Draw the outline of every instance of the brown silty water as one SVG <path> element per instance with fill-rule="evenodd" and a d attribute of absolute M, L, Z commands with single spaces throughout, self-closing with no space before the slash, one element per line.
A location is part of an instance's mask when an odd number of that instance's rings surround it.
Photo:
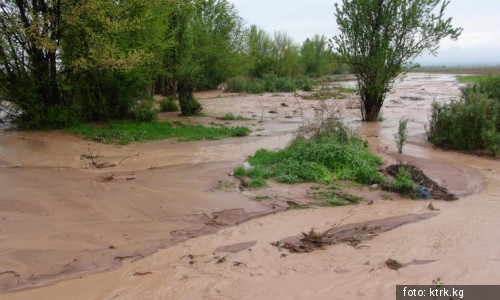
<path fill-rule="evenodd" d="M 401 160 L 416 164 L 435 180 L 462 197 L 454 202 L 433 201 L 433 206 L 439 209 L 434 217 L 399 227 L 376 236 L 355 247 L 343 244 L 306 254 L 291 254 L 280 251 L 269 243 L 310 230 L 325 231 L 336 226 L 428 212 L 428 202 L 403 199 L 385 202 L 379 195 L 372 196 L 375 204 L 283 212 L 237 224 L 242 220 L 279 210 L 279 206 L 249 200 L 251 192 L 234 189 L 221 190 L 215 188 L 220 180 L 233 180 L 226 174 L 258 148 L 272 149 L 285 146 L 296 128 L 302 124 L 301 107 L 307 120 L 313 117 L 314 108 L 322 106 L 319 101 L 297 99 L 289 94 L 260 96 L 207 93 L 201 95 L 203 105 L 210 116 L 221 116 L 228 112 L 247 116 L 256 115 L 257 121 L 246 122 L 254 130 L 251 137 L 211 142 L 178 143 L 166 141 L 116 146 L 100 145 L 61 133 L 4 132 L 0 138 L 1 231 L 0 248 L 0 279 L 4 289 L 28 285 L 41 285 L 62 279 L 83 276 L 40 288 L 2 294 L 2 299 L 64 299 L 70 294 L 72 299 L 312 299 L 395 299 L 395 284 L 429 284 L 438 279 L 447 284 L 496 284 L 500 278 L 500 238 L 496 230 L 500 225 L 500 168 L 498 160 L 435 149 L 425 141 L 424 134 L 432 101 L 446 101 L 459 96 L 459 86 L 452 75 L 409 74 L 405 81 L 399 83 L 384 105 L 382 123 L 361 124 L 357 110 L 349 108 L 355 100 L 328 101 L 368 139 L 371 147 L 389 163 Z M 399 118 L 409 118 L 410 139 L 403 156 L 396 155 L 393 138 Z M 302 186 L 274 186 L 257 193 L 271 194 L 275 199 L 301 197 Z M 103 161 L 113 163 L 115 167 L 97 170 L 88 167 L 89 161 L 80 157 L 89 150 Z M 383 263 L 388 259 L 394 259 L 406 266 L 397 271 L 387 269 Z M 208 117 L 191 121 L 207 123 L 218 120 Z M 114 174 L 114 181 L 103 183 L 103 177 Z M 86 276 L 89 272 L 110 271 Z"/>

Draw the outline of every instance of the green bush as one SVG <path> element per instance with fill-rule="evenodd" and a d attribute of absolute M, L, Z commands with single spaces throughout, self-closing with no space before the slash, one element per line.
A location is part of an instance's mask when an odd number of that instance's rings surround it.
<path fill-rule="evenodd" d="M 27 106 L 19 107 L 22 113 L 18 116 L 14 116 L 14 122 L 22 129 L 53 129 L 66 127 L 75 124 L 78 120 L 78 118 L 74 108 L 66 106 L 58 105 L 47 107 L 43 103 L 39 102 Z"/>
<path fill-rule="evenodd" d="M 156 121 L 157 116 L 158 114 L 158 110 L 154 108 L 154 106 L 153 101 L 149 100 L 142 100 L 144 101 L 140 101 L 133 106 L 130 111 L 132 117 L 135 121 L 144 122 L 151 122 Z"/>
<path fill-rule="evenodd" d="M 471 85 L 462 89 L 462 98 L 457 101 L 453 101 L 448 104 L 442 104 L 434 103 L 432 107 L 432 114 L 428 131 L 428 137 L 431 142 L 439 147 L 454 149 L 465 151 L 477 151 L 475 150 L 487 151 L 495 155 L 500 155 L 500 76 L 491 76 L 483 79 L 477 84 Z"/>
<path fill-rule="evenodd" d="M 402 194 L 410 195 L 414 194 L 415 189 L 416 185 L 413 181 L 412 178 L 410 171 L 404 168 L 399 168 L 398 174 L 397 175 L 390 185 L 392 190 L 398 192 Z"/>
<path fill-rule="evenodd" d="M 402 154 L 403 148 L 406 143 L 408 135 L 407 127 L 408 119 L 400 119 L 399 121 L 398 132 L 394 135 L 397 148 L 399 153 Z"/>
<path fill-rule="evenodd" d="M 236 93 L 240 93 L 247 92 L 248 82 L 249 84 L 249 79 L 241 76 L 237 76 L 239 77 L 234 77 L 227 80 L 226 85 L 226 91 Z"/>
<path fill-rule="evenodd" d="M 365 146 L 364 142 L 356 138 L 340 139 L 341 134 L 320 134 L 308 139 L 299 137 L 294 140 L 284 149 L 277 151 L 271 151 L 263 149 L 258 150 L 248 161 L 254 169 L 245 171 L 240 168 L 235 169 L 235 174 L 242 173 L 253 178 L 273 178 L 279 182 L 288 183 L 313 182 L 324 183 L 330 183 L 335 180 L 346 179 L 366 184 L 382 182 L 382 178 L 378 171 L 378 166 L 383 162 L 380 158 L 372 154 Z"/>
<path fill-rule="evenodd" d="M 200 114 L 203 109 L 202 105 L 201 104 L 195 97 L 191 95 L 192 96 L 181 97 L 180 102 L 179 100 L 180 104 L 181 110 L 185 116 L 190 116 Z"/>
<path fill-rule="evenodd" d="M 174 96 L 170 96 L 165 99 L 163 99 L 159 102 L 160 106 L 160 110 L 163 112 L 176 112 L 180 110 L 179 106 L 178 106 L 176 97 Z"/>

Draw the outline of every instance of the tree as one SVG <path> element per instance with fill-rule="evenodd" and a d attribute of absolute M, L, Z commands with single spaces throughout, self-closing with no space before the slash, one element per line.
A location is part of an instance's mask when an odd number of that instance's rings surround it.
<path fill-rule="evenodd" d="M 60 1 L 41 0 L 37 1 L 19 1 L 7 0 L 0 3 L 0 97 L 4 100 L 14 103 L 21 112 L 20 118 L 28 119 L 37 119 L 41 116 L 30 115 L 34 111 L 38 111 L 39 115 L 48 114 L 50 109 L 57 105 L 63 105 L 67 103 L 61 93 L 58 81 L 60 70 L 58 63 L 63 24 L 62 17 L 64 6 Z"/>
<path fill-rule="evenodd" d="M 249 72 L 250 76 L 255 77 L 261 77 L 265 74 L 272 73 L 273 67 L 274 69 L 272 56 L 273 48 L 273 42 L 269 35 L 263 30 L 259 28 L 255 25 L 252 25 L 249 30 L 246 39 L 246 51 L 250 62 L 249 65 Z"/>
<path fill-rule="evenodd" d="M 123 1 L 105 0 L 87 0 L 75 2 L 66 16 L 65 33 L 62 40 L 62 61 L 66 76 L 67 93 L 72 95 L 72 99 L 74 106 L 85 120 L 94 120 L 113 119 L 130 117 L 131 108 L 141 101 L 151 96 L 151 89 L 153 81 L 158 70 L 155 66 L 155 61 L 161 58 L 160 54 L 171 45 L 171 39 L 165 38 L 165 32 L 169 29 L 162 21 L 168 16 L 169 6 L 163 0 L 129 0 Z"/>
<path fill-rule="evenodd" d="M 193 115 L 202 110 L 201 104 L 194 98 L 194 92 L 197 88 L 202 89 L 214 88 L 232 75 L 236 53 L 240 50 L 242 41 L 243 23 L 233 5 L 225 0 L 191 0 L 187 1 L 169 1 L 171 6 L 169 16 L 165 21 L 169 29 L 166 38 L 174 40 L 174 45 L 166 50 L 164 54 L 164 68 L 157 81 L 161 94 L 178 94 L 182 115 Z"/>
<path fill-rule="evenodd" d="M 155 71 L 152 65 L 157 53 L 168 44 L 168 40 L 159 40 L 159 33 L 167 28 L 159 25 L 158 20 L 164 16 L 166 6 L 164 0 L 126 0 L 122 1 L 108 0 L 2 0 L 0 4 L 0 99 L 8 101 L 16 106 L 19 112 L 18 120 L 24 127 L 37 127 L 46 126 L 53 127 L 64 126 L 73 121 L 75 116 L 88 120 L 94 119 L 127 117 L 132 106 L 147 95 Z"/>
<path fill-rule="evenodd" d="M 274 74 L 280 77 L 292 77 L 298 74 L 299 70 L 299 52 L 297 46 L 293 42 L 293 41 L 286 33 L 282 32 L 275 32 L 273 41 L 272 46 L 272 56 L 274 63 Z"/>
<path fill-rule="evenodd" d="M 243 29 L 243 21 L 232 4 L 225 0 L 197 0 L 195 3 L 195 12 L 193 20 L 193 30 L 194 58 L 201 69 L 197 85 L 198 89 L 212 89 L 217 87 L 221 83 L 234 74 L 233 67 L 236 53 L 241 50 L 244 30 Z"/>
<path fill-rule="evenodd" d="M 308 38 L 304 41 L 300 50 L 300 58 L 303 71 L 306 75 L 319 77 L 325 74 L 334 68 L 334 57 L 332 52 L 328 44 L 327 39 L 323 36 L 315 35 L 312 39 Z"/>
<path fill-rule="evenodd" d="M 350 65 L 357 79 L 361 105 L 362 116 L 364 121 L 376 121 L 387 92 L 391 89 L 396 77 L 407 72 L 415 67 L 414 59 L 426 51 L 432 54 L 436 55 L 441 39 L 448 37 L 455 40 L 461 35 L 462 28 L 451 26 L 451 18 L 445 19 L 444 14 L 450 0 L 342 0 L 342 7 L 336 4 L 336 20 L 341 33 L 332 38 L 332 45 L 343 60 Z"/>

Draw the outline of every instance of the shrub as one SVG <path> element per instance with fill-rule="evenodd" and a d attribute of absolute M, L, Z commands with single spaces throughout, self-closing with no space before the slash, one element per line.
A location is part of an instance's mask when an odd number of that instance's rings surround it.
<path fill-rule="evenodd" d="M 186 96 L 181 98 L 179 102 L 180 102 L 181 111 L 184 113 L 182 114 L 188 116 L 200 114 L 203 108 L 201 104 L 194 96 L 190 95 L 191 96 Z"/>
<path fill-rule="evenodd" d="M 402 151 L 405 144 L 407 140 L 407 135 L 408 131 L 407 130 L 407 126 L 408 120 L 406 119 L 402 119 L 400 120 L 399 121 L 398 132 L 394 135 L 396 143 L 397 148 L 399 153 L 402 154 Z"/>
<path fill-rule="evenodd" d="M 237 76 L 239 77 L 234 77 L 227 80 L 226 84 L 227 86 L 226 91 L 231 92 L 238 93 L 242 93 L 247 91 L 247 90 L 249 79 L 241 76 Z"/>
<path fill-rule="evenodd" d="M 144 101 L 140 101 L 133 106 L 130 111 L 132 117 L 135 121 L 144 122 L 151 122 L 156 121 L 156 118 L 158 114 L 158 110 L 154 108 L 153 101 L 149 100 L 142 100 Z"/>
<path fill-rule="evenodd" d="M 245 171 L 245 175 L 255 178 L 273 178 L 279 182 L 288 183 L 313 182 L 324 183 L 330 183 L 338 179 L 345 179 L 352 180 L 362 183 L 382 183 L 382 178 L 377 169 L 382 162 L 380 158 L 372 154 L 365 146 L 364 142 L 358 139 L 339 140 L 339 135 L 330 135 L 317 135 L 311 138 L 298 137 L 285 148 L 278 151 L 272 151 L 261 149 L 256 152 L 254 156 L 249 158 L 249 162 L 254 168 L 249 171 Z M 235 173 L 241 173 L 242 169 L 235 169 Z"/>
<path fill-rule="evenodd" d="M 160 106 L 160 110 L 163 112 L 176 112 L 180 110 L 178 104 L 177 105 L 177 100 L 175 96 L 170 96 L 165 99 L 163 99 L 159 102 Z"/>
<path fill-rule="evenodd" d="M 399 168 L 398 174 L 392 182 L 391 187 L 391 189 L 402 194 L 411 195 L 415 194 L 414 193 L 415 187 L 416 186 L 412 179 L 411 173 L 405 168 Z"/>
<path fill-rule="evenodd" d="M 432 113 L 428 131 L 428 137 L 431 142 L 439 147 L 454 149 L 465 151 L 477 151 L 475 150 L 487 151 L 495 155 L 500 155 L 500 76 L 490 77 L 483 78 L 478 84 L 471 85 L 462 89 L 462 99 L 446 104 L 433 103 L 432 108 Z"/>
<path fill-rule="evenodd" d="M 50 129 L 61 128 L 73 125 L 79 120 L 73 107 L 59 105 L 47 107 L 42 103 L 34 103 L 26 107 L 16 107 L 16 110 L 20 109 L 21 113 L 11 117 L 13 117 L 14 122 L 18 124 L 19 128 L 24 129 Z"/>
<path fill-rule="evenodd" d="M 252 119 L 244 117 L 240 115 L 235 116 L 234 114 L 230 113 L 226 113 L 225 115 L 219 118 L 220 120 L 233 121 L 245 121 L 252 120 Z"/>
<path fill-rule="evenodd" d="M 282 92 L 294 92 L 296 89 L 295 83 L 290 80 L 291 79 L 283 78 L 277 78 L 275 81 L 275 91 Z"/>

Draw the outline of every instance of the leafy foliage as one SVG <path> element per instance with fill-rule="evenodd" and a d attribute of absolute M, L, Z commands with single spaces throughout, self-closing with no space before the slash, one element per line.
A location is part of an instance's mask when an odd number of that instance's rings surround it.
<path fill-rule="evenodd" d="M 160 103 L 160 110 L 163 112 L 175 112 L 179 111 L 179 107 L 177 103 L 177 100 L 175 96 L 170 96 L 166 98 L 161 100 L 160 99 L 159 105 Z"/>
<path fill-rule="evenodd" d="M 316 35 L 310 39 L 309 38 L 304 41 L 300 50 L 300 61 L 304 74 L 317 77 L 325 75 L 329 73 L 336 73 L 339 66 L 335 57 L 328 44 L 327 39 L 323 36 Z"/>
<path fill-rule="evenodd" d="M 253 168 L 249 170 L 239 168 L 235 170 L 235 174 L 249 176 L 253 178 L 273 178 L 279 182 L 290 183 L 308 182 L 331 183 L 336 180 L 345 179 L 351 180 L 361 183 L 382 183 L 382 178 L 376 169 L 382 162 L 380 158 L 372 154 L 365 146 L 364 142 L 355 138 L 342 139 L 343 134 L 329 134 L 323 133 L 308 139 L 301 137 L 296 138 L 284 149 L 277 151 L 271 151 L 263 149 L 258 150 L 248 161 Z"/>
<path fill-rule="evenodd" d="M 394 135 L 395 139 L 397 148 L 399 153 L 402 154 L 403 148 L 407 140 L 408 136 L 407 126 L 408 120 L 406 119 L 401 119 L 400 121 L 399 119 L 398 132 Z"/>
<path fill-rule="evenodd" d="M 356 74 L 363 118 L 366 121 L 377 121 L 379 112 L 385 99 L 386 93 L 391 89 L 396 77 L 414 67 L 414 59 L 425 51 L 435 54 L 442 39 L 448 37 L 452 39 L 457 39 L 463 29 L 451 26 L 451 18 L 445 19 L 444 12 L 450 0 L 411 0 L 407 1 L 393 0 L 342 0 L 342 6 L 336 5 L 336 20 L 341 32 L 332 39 L 336 51 L 343 61 L 350 65 L 352 71 Z"/>
<path fill-rule="evenodd" d="M 462 99 L 446 104 L 434 103 L 432 107 L 432 115 L 428 132 L 428 137 L 430 141 L 439 147 L 469 151 L 482 150 L 498 156 L 500 156 L 500 76 L 493 76 L 485 78 L 478 83 L 469 86 L 462 89 Z"/>
<path fill-rule="evenodd" d="M 147 101 L 156 93 L 165 96 L 176 96 L 183 115 L 199 114 L 203 108 L 193 95 L 196 90 L 216 88 L 230 78 L 228 86 L 235 90 L 249 92 L 311 90 L 313 84 L 302 75 L 315 76 L 331 71 L 337 59 L 325 45 L 325 38 L 316 36 L 300 46 L 295 44 L 285 32 L 277 32 L 272 36 L 254 25 L 247 29 L 234 6 L 228 0 L 190 0 L 184 1 L 138 0 L 115 1 L 111 0 L 59 1 L 45 0 L 25 1 L 3 0 L 0 7 L 0 99 L 13 105 L 16 119 L 23 128 L 64 127 L 79 121 L 109 121 L 127 118 L 154 121 L 154 110 L 147 108 Z M 173 102 L 162 102 L 163 109 L 174 110 Z"/>
<path fill-rule="evenodd" d="M 131 109 L 132 118 L 136 121 L 141 122 L 151 122 L 156 121 L 157 116 L 159 111 L 155 108 L 152 100 L 144 100 L 135 104 Z"/>
<path fill-rule="evenodd" d="M 405 195 L 410 195 L 410 196 L 414 194 L 416 185 L 412 178 L 410 171 L 404 168 L 400 168 L 398 173 L 394 180 L 390 183 L 390 189 Z"/>

